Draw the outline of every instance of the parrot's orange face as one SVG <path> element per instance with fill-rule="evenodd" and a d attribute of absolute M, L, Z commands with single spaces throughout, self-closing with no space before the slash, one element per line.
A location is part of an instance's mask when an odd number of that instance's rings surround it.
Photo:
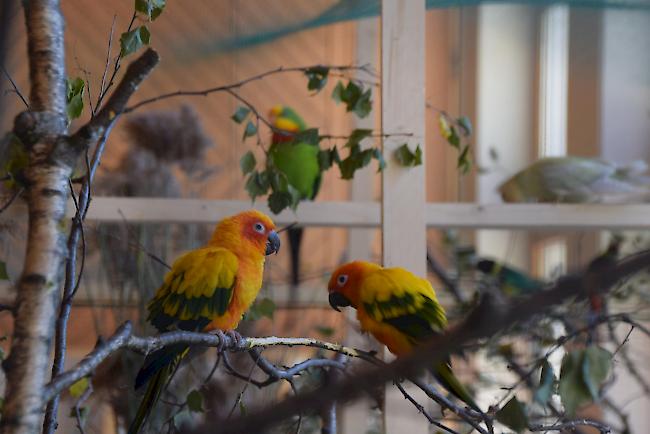
<path fill-rule="evenodd" d="M 280 247 L 280 239 L 275 229 L 275 224 L 268 216 L 261 212 L 256 210 L 249 210 L 224 219 L 218 225 L 213 238 L 217 244 L 228 246 L 235 244 L 246 244 L 267 255 L 278 252 Z"/>
<path fill-rule="evenodd" d="M 363 280 L 368 273 L 378 268 L 376 264 L 360 261 L 354 261 L 343 265 L 337 268 L 331 276 L 328 284 L 329 298 L 329 302 L 333 309 L 340 311 L 338 307 L 345 307 L 350 306 L 357 309 L 359 301 L 359 293 Z"/>

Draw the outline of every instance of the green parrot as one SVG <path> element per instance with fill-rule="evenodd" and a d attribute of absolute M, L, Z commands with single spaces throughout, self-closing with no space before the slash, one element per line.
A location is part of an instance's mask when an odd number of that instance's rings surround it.
<path fill-rule="evenodd" d="M 294 134 L 304 131 L 308 128 L 303 119 L 297 114 L 295 110 L 287 106 L 277 105 L 270 110 L 269 119 L 274 129 L 269 154 L 275 167 L 286 175 L 288 183 L 299 192 L 301 200 L 313 200 L 318 194 L 322 179 L 318 156 L 320 150 L 318 146 L 310 143 L 294 141 Z M 291 260 L 291 280 L 293 288 L 297 288 L 299 281 L 299 272 L 300 248 L 303 232 L 303 228 L 290 228 L 288 232 Z"/>
<path fill-rule="evenodd" d="M 618 165 L 598 159 L 566 156 L 568 157 L 549 157 L 540 159 L 516 174 L 502 184 L 499 189 L 504 202 L 560 202 L 571 203 L 602 202 L 619 203 L 637 200 L 647 200 L 650 196 L 650 177 L 642 175 L 648 169 L 644 161 L 636 161 L 626 165 Z"/>
<path fill-rule="evenodd" d="M 499 285 L 503 293 L 509 296 L 515 296 L 528 294 L 539 291 L 545 286 L 545 282 L 533 278 L 521 271 L 490 259 L 480 259 L 476 264 L 476 268 L 483 273 L 494 278 Z"/>

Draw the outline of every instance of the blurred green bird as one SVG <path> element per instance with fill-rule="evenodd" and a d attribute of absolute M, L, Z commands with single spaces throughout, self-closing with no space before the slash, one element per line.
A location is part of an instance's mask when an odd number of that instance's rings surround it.
<path fill-rule="evenodd" d="M 476 264 L 477 269 L 486 275 L 493 277 L 503 293 L 509 296 L 527 295 L 541 290 L 545 286 L 545 282 L 531 277 L 522 271 L 490 259 L 480 259 Z"/>
<path fill-rule="evenodd" d="M 618 165 L 598 159 L 566 156 L 568 157 L 549 157 L 540 159 L 514 175 L 499 187 L 502 198 L 505 202 L 523 202 L 580 203 L 597 202 L 620 203 L 635 201 L 647 201 L 650 197 L 650 177 L 643 175 L 647 170 L 647 164 L 642 161 L 635 161 L 626 165 Z"/>
<path fill-rule="evenodd" d="M 316 144 L 295 141 L 295 135 L 306 130 L 308 126 L 292 107 L 277 105 L 272 108 L 269 113 L 269 120 L 274 129 L 269 150 L 269 156 L 276 168 L 286 175 L 288 184 L 299 192 L 301 200 L 313 200 L 318 194 L 322 179 L 318 156 L 320 149 Z M 291 282 L 294 289 L 299 285 L 300 259 L 300 247 L 304 229 L 298 227 L 287 230 L 289 242 L 291 261 Z"/>

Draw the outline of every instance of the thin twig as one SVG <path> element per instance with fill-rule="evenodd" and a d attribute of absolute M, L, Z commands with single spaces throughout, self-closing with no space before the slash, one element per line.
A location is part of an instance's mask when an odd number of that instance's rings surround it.
<path fill-rule="evenodd" d="M 24 187 L 18 187 L 20 188 L 16 188 L 11 196 L 0 208 L 0 213 L 4 212 L 7 208 L 8 209 L 11 205 L 16 199 L 16 198 L 20 196 L 24 190 Z"/>
<path fill-rule="evenodd" d="M 466 301 L 461 292 L 456 282 L 449 277 L 447 273 L 441 265 L 436 261 L 431 253 L 427 251 L 426 259 L 429 268 L 443 284 L 446 288 L 451 294 L 454 298 L 458 304 L 463 305 Z"/>
<path fill-rule="evenodd" d="M 109 35 L 107 52 L 106 55 L 105 67 L 104 68 L 101 80 L 100 90 L 97 98 L 105 93 L 105 88 L 107 73 L 110 66 L 110 63 L 113 37 L 117 15 L 114 15 L 113 18 Z M 98 104 L 96 105 L 96 109 L 98 109 L 101 102 L 98 98 Z"/>
<path fill-rule="evenodd" d="M 25 98 L 12 78 L 8 72 L 5 68 L 4 65 L 0 65 L 4 74 L 12 86 L 13 87 L 13 91 L 17 94 L 24 104 L 27 109 L 30 110 L 30 106 L 26 99 Z"/>
<path fill-rule="evenodd" d="M 89 378 L 88 385 L 86 389 L 80 397 L 75 404 L 73 408 L 76 420 L 77 427 L 80 433 L 81 434 L 85 434 L 84 426 L 84 421 L 82 420 L 81 409 L 84 402 L 89 398 L 93 391 L 92 381 Z"/>
<path fill-rule="evenodd" d="M 114 63 L 114 68 L 111 76 L 108 83 L 104 89 L 103 84 L 102 84 L 102 88 L 99 94 L 98 99 L 96 106 L 97 111 L 101 107 L 101 103 L 114 83 L 114 80 L 116 76 L 118 71 L 120 70 L 122 57 L 121 52 L 116 56 Z M 127 33 L 131 30 L 136 18 L 137 14 L 134 10 L 133 15 L 126 31 Z M 109 37 L 109 46 L 107 56 L 110 56 L 110 50 L 113 36 L 114 22 L 112 24 L 111 33 Z M 104 82 L 104 76 L 102 79 L 102 83 Z M 106 67 L 108 69 L 108 61 Z"/>
<path fill-rule="evenodd" d="M 418 411 L 420 413 L 429 421 L 429 423 L 451 434 L 460 434 L 460 433 L 444 425 L 436 420 L 421 404 L 416 401 L 414 397 L 407 392 L 403 387 L 400 382 L 393 382 L 398 389 L 403 395 L 405 399 L 412 403 Z"/>

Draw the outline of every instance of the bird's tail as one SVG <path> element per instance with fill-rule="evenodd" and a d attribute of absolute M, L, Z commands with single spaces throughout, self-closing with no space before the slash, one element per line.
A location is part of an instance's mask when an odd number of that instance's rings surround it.
<path fill-rule="evenodd" d="M 483 412 L 478 406 L 469 392 L 453 373 L 449 364 L 442 362 L 437 365 L 432 371 L 433 374 L 440 384 L 457 398 L 481 414 Z"/>
<path fill-rule="evenodd" d="M 297 228 L 289 228 L 287 231 L 289 241 L 291 261 L 291 277 L 292 291 L 295 291 L 299 284 L 300 280 L 299 276 L 300 270 L 300 249 L 303 232 L 303 228 L 299 227 Z"/>
<path fill-rule="evenodd" d="M 153 352 L 146 357 L 142 367 L 137 375 L 135 383 L 135 390 L 147 384 L 147 387 L 140 404 L 134 419 L 129 427 L 128 434 L 137 434 L 143 426 L 157 402 L 160 395 L 173 376 L 181 361 L 188 352 L 189 348 L 185 345 L 174 345 Z"/>

